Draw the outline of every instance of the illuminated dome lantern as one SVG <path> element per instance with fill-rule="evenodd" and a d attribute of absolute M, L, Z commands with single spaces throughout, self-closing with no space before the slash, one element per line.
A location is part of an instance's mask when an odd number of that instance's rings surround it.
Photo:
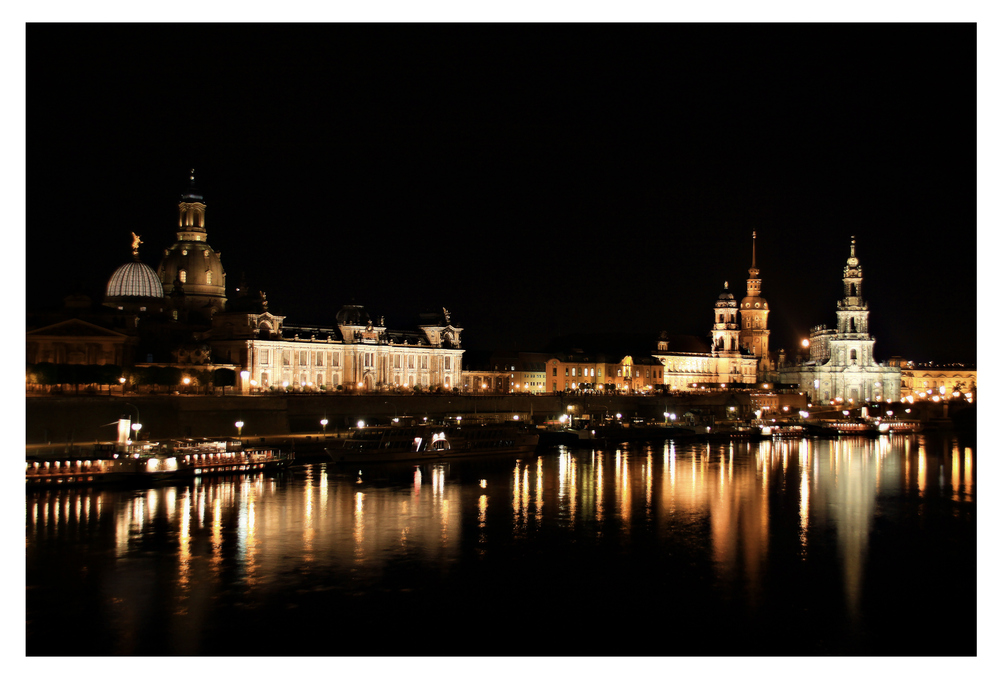
<path fill-rule="evenodd" d="M 224 309 L 226 304 L 225 273 L 221 263 L 221 254 L 216 252 L 207 242 L 207 233 L 205 227 L 205 205 L 202 194 L 196 187 L 192 169 L 189 187 L 182 193 L 179 205 L 179 220 L 176 243 L 166 250 L 158 269 L 158 277 L 164 289 L 172 299 L 174 307 L 193 313 L 203 321 L 209 321 L 215 313 Z"/>
<path fill-rule="evenodd" d="M 106 287 L 104 305 L 122 310 L 133 312 L 152 310 L 161 311 L 165 303 L 164 291 L 158 276 L 150 267 L 139 261 L 138 250 L 141 239 L 133 233 L 133 261 L 120 266 L 112 275 Z"/>

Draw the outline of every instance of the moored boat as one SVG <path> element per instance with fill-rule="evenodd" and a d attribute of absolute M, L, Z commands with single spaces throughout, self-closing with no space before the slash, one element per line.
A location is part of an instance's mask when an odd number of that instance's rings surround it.
<path fill-rule="evenodd" d="M 498 424 L 390 426 L 380 427 L 360 427 L 353 431 L 350 437 L 331 442 L 325 450 L 335 463 L 377 463 L 403 461 L 432 461 L 449 458 L 529 454 L 537 448 L 539 435 L 522 424 L 502 423 Z"/>
<path fill-rule="evenodd" d="M 294 454 L 266 448 L 243 448 L 238 441 L 214 440 L 187 440 L 174 442 L 158 442 L 135 444 L 123 448 L 112 445 L 98 445 L 90 449 L 75 449 L 70 456 L 39 456 L 26 458 L 26 485 L 34 487 L 92 484 L 145 484 L 171 480 L 180 480 L 218 474 L 236 474 L 256 472 L 269 472 L 284 469 L 294 461 Z"/>

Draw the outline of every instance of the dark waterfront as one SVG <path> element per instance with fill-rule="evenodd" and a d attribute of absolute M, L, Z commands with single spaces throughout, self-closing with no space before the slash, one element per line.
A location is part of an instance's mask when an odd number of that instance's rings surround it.
<path fill-rule="evenodd" d="M 27 655 L 613 656 L 976 655 L 976 457 L 974 445 L 941 433 L 916 436 L 713 445 L 690 443 L 629 444 L 605 450 L 543 450 L 528 458 L 348 471 L 317 463 L 277 477 L 235 478 L 140 490 L 69 489 L 26 493 Z"/>

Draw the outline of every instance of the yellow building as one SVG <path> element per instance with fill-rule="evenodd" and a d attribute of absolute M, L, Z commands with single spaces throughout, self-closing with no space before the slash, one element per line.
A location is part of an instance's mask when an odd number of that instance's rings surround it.
<path fill-rule="evenodd" d="M 974 398 L 977 387 L 977 373 L 975 367 L 960 364 L 938 365 L 931 363 L 919 364 L 893 357 L 888 363 L 901 368 L 901 398 L 927 399 L 935 397 L 953 399 L 956 393 L 967 398 Z"/>

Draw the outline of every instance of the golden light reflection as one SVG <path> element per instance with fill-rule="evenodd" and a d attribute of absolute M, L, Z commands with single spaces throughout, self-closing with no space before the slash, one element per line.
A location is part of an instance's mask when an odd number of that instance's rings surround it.
<path fill-rule="evenodd" d="M 529 513 L 530 493 L 530 488 L 529 467 L 526 463 L 522 476 L 521 497 L 522 519 L 526 526 Z"/>
<path fill-rule="evenodd" d="M 522 519 L 522 500 L 521 490 L 522 486 L 521 473 L 521 468 L 522 464 L 519 460 L 515 465 L 513 473 L 512 498 L 511 500 L 513 513 L 514 527 L 516 529 L 520 526 Z"/>
<path fill-rule="evenodd" d="M 650 448 L 645 461 L 645 508 L 647 518 L 652 518 L 653 477 L 653 456 Z"/>
<path fill-rule="evenodd" d="M 961 480 L 961 457 L 956 446 L 952 453 L 951 460 L 951 477 L 952 499 L 960 502 L 962 485 Z"/>
<path fill-rule="evenodd" d="M 313 523 L 313 466 L 307 466 L 306 471 L 304 487 L 304 512 L 302 536 L 303 552 L 304 552 L 303 559 L 308 562 L 313 561 L 313 542 L 315 535 L 315 529 Z"/>
<path fill-rule="evenodd" d="M 918 489 L 922 497 L 925 493 L 927 484 L 927 470 L 926 449 L 922 444 L 918 451 L 918 474 L 917 472 Z"/>
<path fill-rule="evenodd" d="M 191 501 L 190 494 L 186 492 L 182 495 L 181 508 L 179 520 L 179 550 L 178 583 L 182 592 L 186 592 L 189 586 L 191 567 L 191 532 L 190 528 L 191 514 Z"/>
<path fill-rule="evenodd" d="M 216 576 L 221 572 L 222 556 L 222 501 L 220 495 L 216 495 L 214 499 L 212 511 L 211 536 L 212 556 L 210 563 L 212 571 Z"/>
<path fill-rule="evenodd" d="M 974 487 L 973 466 L 973 453 L 971 448 L 965 448 L 965 460 L 964 473 L 963 477 L 965 493 L 971 495 L 973 492 Z"/>
<path fill-rule="evenodd" d="M 543 513 L 543 461 L 543 457 L 537 457 L 536 462 L 535 505 L 535 522 L 536 526 L 540 526 L 542 521 Z M 571 483 L 576 490 L 576 462 L 574 458 L 571 470 Z M 572 497 L 574 506 L 576 502 L 576 496 L 574 493 Z"/>
<path fill-rule="evenodd" d="M 631 499 L 632 492 L 628 462 L 628 456 L 619 450 L 617 454 L 616 465 L 616 472 L 618 476 L 617 494 L 619 499 L 618 512 L 621 522 L 623 531 L 629 531 L 631 524 L 631 512 L 632 508 Z"/>
<path fill-rule="evenodd" d="M 596 523 L 600 526 L 604 520 L 604 457 L 599 455 L 596 459 L 596 477 L 594 501 L 594 515 Z"/>
<path fill-rule="evenodd" d="M 354 495 L 353 533 L 352 534 L 354 549 L 354 557 L 357 562 L 362 562 L 364 559 L 364 542 L 365 538 L 364 527 L 364 506 L 365 494 L 360 491 L 356 491 Z"/>
<path fill-rule="evenodd" d="M 800 464 L 800 510 L 799 514 L 800 518 L 800 542 L 803 549 L 807 547 L 807 532 L 809 521 L 809 493 L 810 495 L 809 480 L 808 455 L 803 455 Z"/>

